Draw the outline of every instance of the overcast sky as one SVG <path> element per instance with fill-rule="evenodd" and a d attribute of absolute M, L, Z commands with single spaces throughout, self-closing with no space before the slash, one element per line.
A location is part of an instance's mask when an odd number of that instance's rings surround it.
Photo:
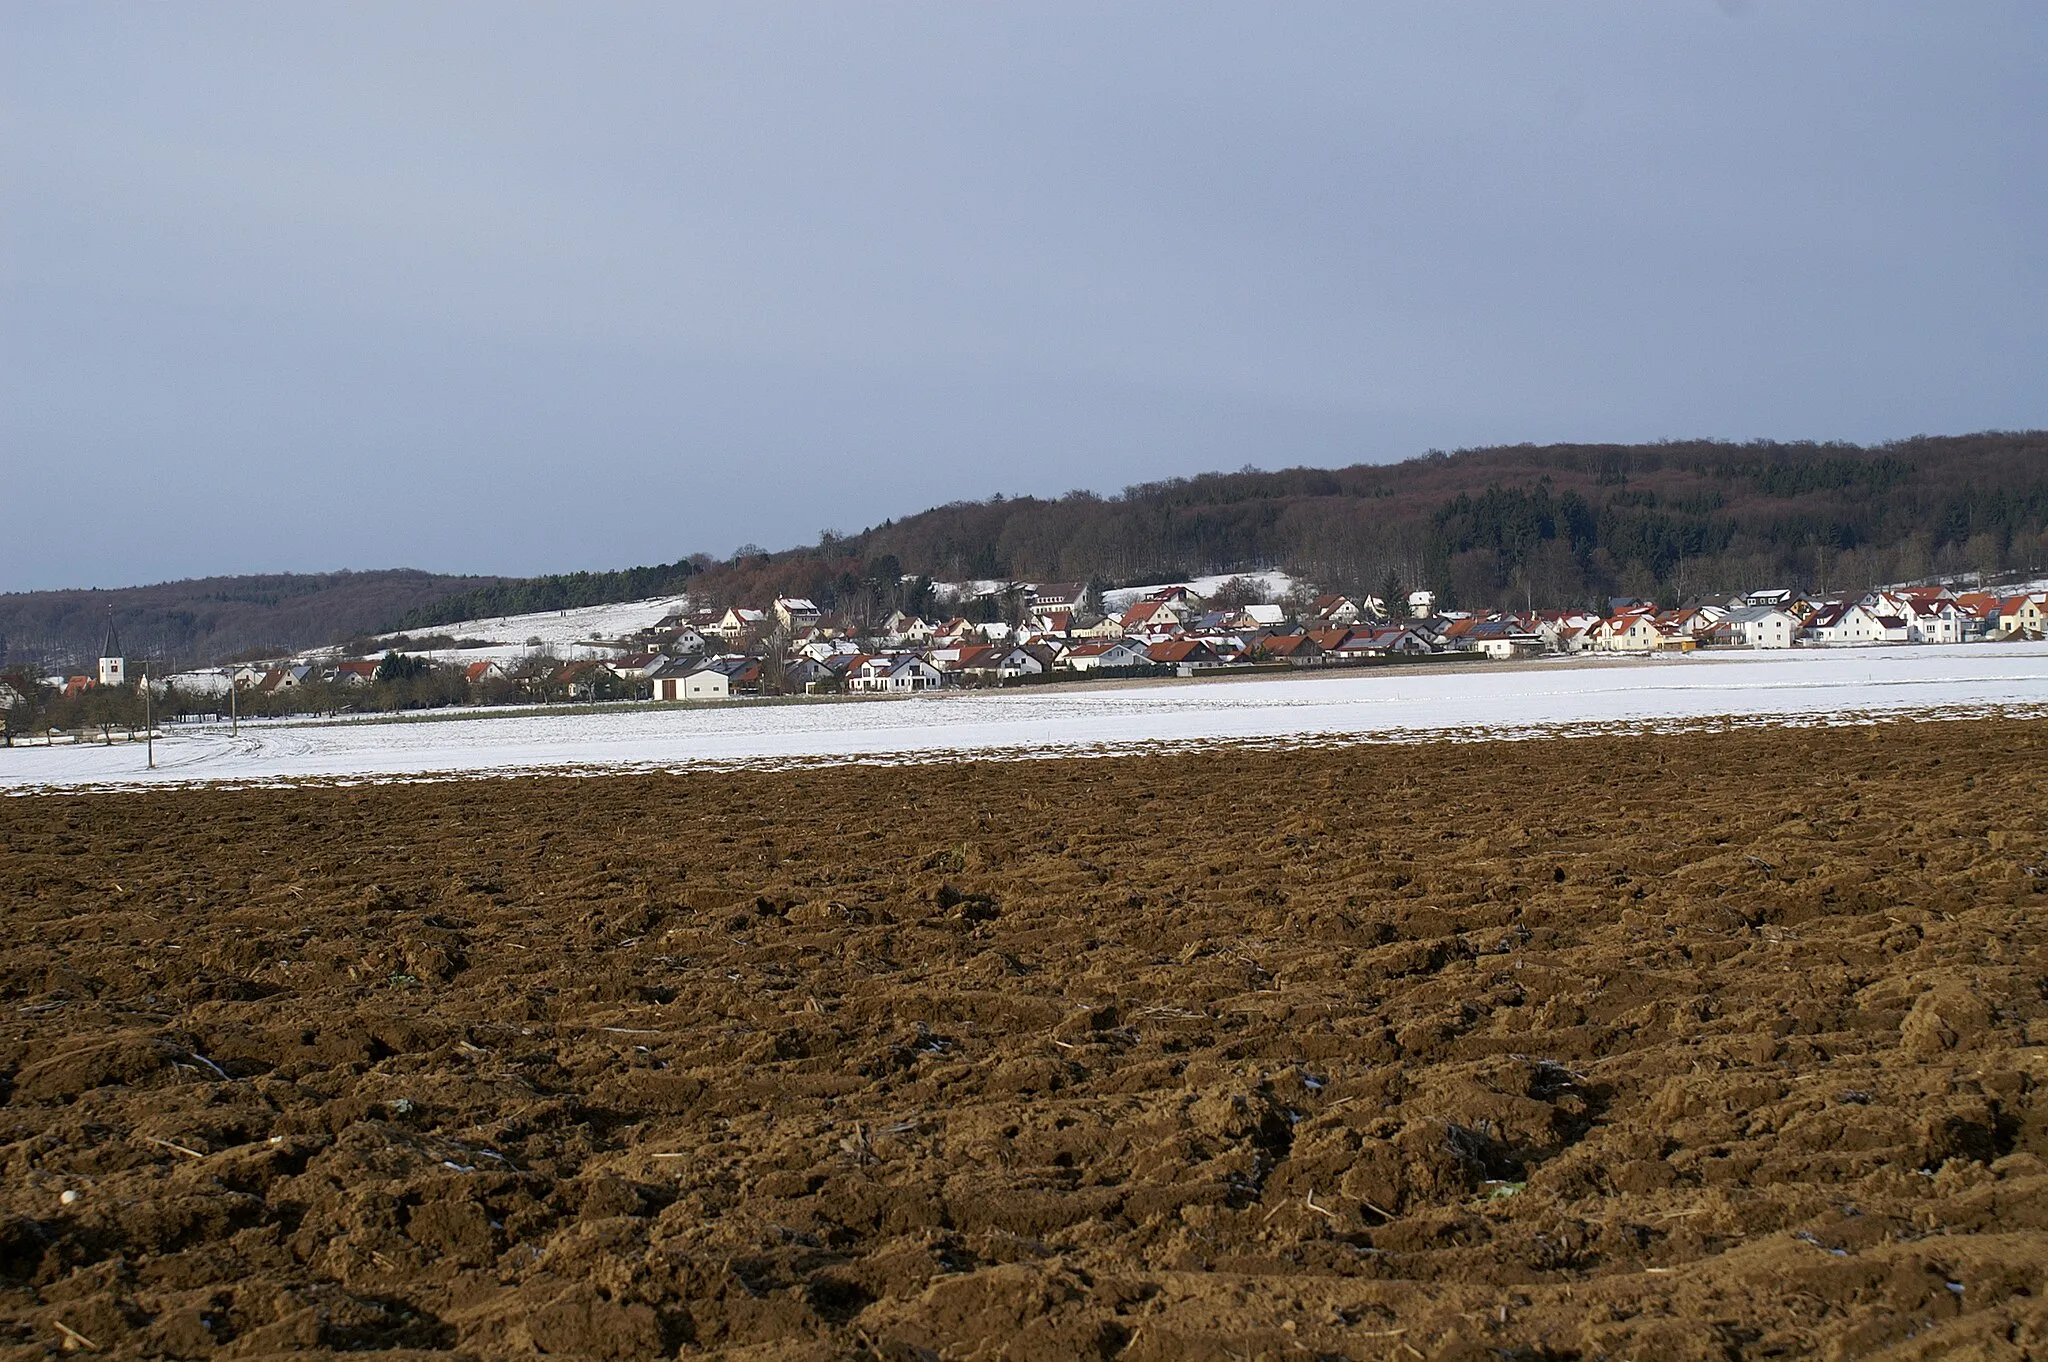
<path fill-rule="evenodd" d="M 1209 469 L 1386 460 L 1485 442 L 1763 436 L 1860 439 L 2048 425 L 2048 5 L 1782 3 L 1030 3 L 153 5 L 9 0 L 0 25 L 0 589 L 123 584 L 221 572 L 400 566 L 518 573 L 647 563 L 754 542 L 779 548 L 956 498 L 1096 488 Z"/>

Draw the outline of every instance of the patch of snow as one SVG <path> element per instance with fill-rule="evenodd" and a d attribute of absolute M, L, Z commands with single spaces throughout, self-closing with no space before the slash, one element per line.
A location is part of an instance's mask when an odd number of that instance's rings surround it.
<path fill-rule="evenodd" d="M 631 645 L 620 647 L 616 641 L 626 640 L 670 614 L 689 609 L 688 596 L 677 595 L 587 607 L 491 618 L 424 627 L 406 632 L 416 637 L 446 634 L 461 639 L 483 640 L 493 646 L 480 648 L 410 650 L 411 654 L 448 662 L 499 661 L 509 663 L 538 652 L 547 652 L 565 661 L 613 657 L 633 650 Z M 330 661 L 341 654 L 338 647 L 325 647 L 296 655 L 303 661 Z M 377 637 L 377 654 L 394 634 Z"/>
<path fill-rule="evenodd" d="M 1103 592 L 1105 610 L 1112 614 L 1120 614 L 1136 602 L 1155 592 L 1177 586 L 1185 587 L 1197 596 L 1205 599 L 1215 593 L 1225 583 L 1241 577 L 1258 584 L 1268 597 L 1276 599 L 1294 588 L 1298 580 L 1282 570 L 1266 570 L 1212 575 L 1175 583 L 1165 583 L 1136 587 L 1119 588 Z"/>
<path fill-rule="evenodd" d="M 548 771 L 586 773 L 699 767 L 1112 754 L 1238 744 L 1302 745 L 1443 738 L 1465 739 L 1725 723 L 1812 724 L 1875 716 L 2048 713 L 2048 644 L 1980 644 L 1717 654 L 1524 666 L 1394 667 L 1283 678 L 1102 688 L 940 693 L 903 699 L 616 709 L 578 713 L 451 714 L 406 722 L 246 722 L 239 737 L 222 726 L 180 726 L 157 742 L 158 770 L 146 772 L 141 745 L 0 749 L 0 787 L 15 792 L 69 788 L 317 780 L 370 780 Z"/>

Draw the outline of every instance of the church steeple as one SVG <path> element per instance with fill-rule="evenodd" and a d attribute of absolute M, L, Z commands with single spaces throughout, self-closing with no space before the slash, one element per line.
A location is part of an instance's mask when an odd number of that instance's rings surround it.
<path fill-rule="evenodd" d="M 113 619 L 113 608 L 111 603 L 108 607 L 107 627 L 98 662 L 99 683 L 104 686 L 117 686 L 125 684 L 125 661 Z"/>

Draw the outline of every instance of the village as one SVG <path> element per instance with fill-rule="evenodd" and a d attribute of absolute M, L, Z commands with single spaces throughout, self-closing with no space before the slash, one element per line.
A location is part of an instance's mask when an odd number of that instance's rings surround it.
<path fill-rule="evenodd" d="M 449 705 L 627 701 L 696 703 L 779 695 L 911 695 L 947 689 L 1050 684 L 1079 680 L 1265 673 L 1430 661 L 1670 654 L 1705 649 L 1827 648 L 2041 639 L 2048 590 L 1966 590 L 1940 585 L 1887 588 L 1850 598 L 1823 598 L 1780 587 L 1664 608 L 1620 598 L 1606 611 L 1440 611 L 1428 590 L 1392 603 L 1372 595 L 1293 595 L 1290 602 L 1224 604 L 1248 594 L 1239 578 L 1207 600 L 1186 584 L 1147 590 L 1120 610 L 1102 611 L 1100 591 L 1082 583 L 1005 584 L 953 602 L 963 613 L 930 620 L 899 612 L 865 627 L 798 597 L 720 610 L 680 608 L 625 636 L 580 639 L 567 660 L 553 647 L 465 662 L 458 647 L 408 650 L 402 637 L 378 656 L 287 659 L 151 676 L 147 684 L 168 713 L 275 713 Z M 76 701 L 89 692 L 134 688 L 142 676 L 111 631 L 95 674 L 41 678 L 52 699 Z M 25 680 L 0 681 L 0 709 L 22 704 Z M 354 706 L 375 692 L 384 704 Z"/>

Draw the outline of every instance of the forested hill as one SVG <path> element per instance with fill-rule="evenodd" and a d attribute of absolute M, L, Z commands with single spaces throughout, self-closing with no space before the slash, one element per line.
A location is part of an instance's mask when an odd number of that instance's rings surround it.
<path fill-rule="evenodd" d="M 998 579 L 1140 583 L 1267 566 L 1291 568 L 1325 589 L 1352 591 L 1428 585 L 1453 604 L 1564 606 L 1620 595 L 1675 597 L 1771 584 L 1840 591 L 1941 573 L 2042 569 L 2048 560 L 2048 431 L 1920 438 L 1883 445 L 1679 442 L 1632 446 L 1592 445 L 1518 446 L 1435 454 L 1397 464 L 1210 474 L 1131 487 L 1110 498 L 1079 491 L 1058 499 L 1015 498 L 952 504 L 809 548 L 720 564 L 691 582 L 692 594 L 717 604 L 803 593 L 825 605 L 871 602 L 902 573 L 947 580 Z"/>
<path fill-rule="evenodd" d="M 714 561 L 701 555 L 656 566 L 528 578 L 447 577 L 412 570 L 225 578 L 128 589 L 0 594 L 0 658 L 55 666 L 95 656 L 111 603 L 127 649 L 186 665 L 260 651 L 273 655 L 373 632 L 440 628 L 477 618 L 690 592 L 703 605 L 761 602 L 783 593 L 862 613 L 924 602 L 916 578 L 1145 583 L 1269 566 L 1286 567 L 1325 589 L 1351 591 L 1430 586 L 1451 604 L 1559 606 L 1597 602 L 1613 594 L 1673 598 L 1770 584 L 1842 591 L 1943 572 L 2048 572 L 2048 431 L 1919 438 L 1878 446 L 1701 442 L 1493 447 L 1379 465 L 1209 474 L 1129 487 L 1119 494 L 958 502 L 798 549 Z"/>
<path fill-rule="evenodd" d="M 77 668 L 99 655 L 111 610 L 125 653 L 175 667 L 226 660 L 245 655 L 276 656 L 383 628 L 419 605 L 497 583 L 501 579 L 449 576 L 413 570 L 221 576 L 104 591 L 80 589 L 0 594 L 0 662 Z"/>

